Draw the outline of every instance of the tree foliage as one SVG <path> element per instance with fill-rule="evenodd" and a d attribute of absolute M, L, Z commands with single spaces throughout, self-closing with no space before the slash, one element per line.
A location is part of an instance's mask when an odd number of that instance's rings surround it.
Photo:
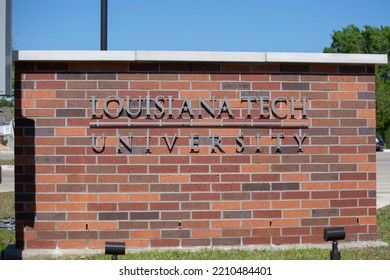
<path fill-rule="evenodd" d="M 363 29 L 360 29 L 354 25 L 349 25 L 341 30 L 333 31 L 331 47 L 324 47 L 324 53 L 345 53 L 368 54 L 386 54 L 390 57 L 390 26 L 381 27 L 379 28 L 366 25 Z M 385 139 L 385 130 L 390 134 L 390 64 L 387 64 L 376 67 L 376 87 L 377 125 L 377 129 Z"/>

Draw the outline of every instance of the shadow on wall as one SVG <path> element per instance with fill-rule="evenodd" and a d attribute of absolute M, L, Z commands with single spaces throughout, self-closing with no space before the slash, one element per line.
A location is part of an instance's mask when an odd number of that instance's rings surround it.
<path fill-rule="evenodd" d="M 14 250 L 12 257 L 14 259 L 22 259 L 22 251 L 27 247 L 28 241 L 27 235 L 30 228 L 34 228 L 36 216 L 36 178 L 35 155 L 35 121 L 24 117 L 21 108 L 22 95 L 20 78 L 20 74 L 16 74 L 15 79 L 15 200 L 16 222 L 16 250 Z M 34 244 L 29 244 L 28 247 L 34 247 Z"/>

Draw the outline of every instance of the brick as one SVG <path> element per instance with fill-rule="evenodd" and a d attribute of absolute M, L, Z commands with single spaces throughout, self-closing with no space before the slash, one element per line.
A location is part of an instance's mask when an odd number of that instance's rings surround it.
<path fill-rule="evenodd" d="M 161 233 L 162 238 L 190 238 L 191 236 L 191 231 L 189 230 L 162 230 Z"/>
<path fill-rule="evenodd" d="M 256 218 L 281 218 L 282 214 L 282 211 L 280 210 L 255 210 L 257 211 L 253 211 L 253 217 Z"/>
<path fill-rule="evenodd" d="M 150 210 L 179 210 L 180 206 L 179 203 L 175 203 L 171 202 L 173 203 L 150 203 Z"/>
<path fill-rule="evenodd" d="M 337 84 L 339 83 L 311 83 L 311 90 L 335 91 L 338 90 L 339 85 Z"/>
<path fill-rule="evenodd" d="M 251 88 L 251 84 L 248 82 L 222 82 L 222 90 L 250 90 Z"/>
<path fill-rule="evenodd" d="M 282 82 L 282 89 L 285 90 L 299 90 L 301 91 L 310 90 L 310 83 L 299 82 L 293 83 L 295 82 Z"/>
<path fill-rule="evenodd" d="M 189 82 L 184 82 L 174 81 L 164 82 L 165 81 L 161 82 L 161 89 L 166 89 L 183 90 L 189 90 L 191 87 L 191 83 Z"/>
<path fill-rule="evenodd" d="M 212 202 L 212 209 L 215 210 L 236 210 L 241 209 L 241 205 L 240 202 Z"/>
<path fill-rule="evenodd" d="M 276 228 L 255 228 L 253 229 L 252 230 L 252 236 L 262 236 L 260 237 L 269 236 L 280 236 L 281 232 L 280 233 L 280 229 Z"/>
<path fill-rule="evenodd" d="M 128 239 L 129 239 L 129 231 L 116 230 L 114 231 L 100 231 L 99 234 L 99 239 L 121 240 Z"/>
<path fill-rule="evenodd" d="M 187 183 L 191 180 L 190 179 L 189 175 L 175 175 L 171 174 L 173 175 L 161 175 L 160 178 L 160 182 L 167 183 Z M 191 178 L 192 180 L 192 175 Z"/>
<path fill-rule="evenodd" d="M 120 221 L 119 224 L 119 229 L 148 229 L 148 222 L 130 222 Z M 131 234 L 131 238 L 134 238 L 136 237 L 133 237 L 133 233 L 138 231 L 132 231 Z M 144 230 L 138 232 L 142 232 L 144 232 Z"/>
<path fill-rule="evenodd" d="M 39 89 L 65 89 L 66 83 L 63 81 L 36 81 L 36 88 Z"/>
<path fill-rule="evenodd" d="M 272 237 L 272 244 L 278 244 L 276 245 L 287 244 L 296 244 L 300 242 L 300 237 L 298 236 L 293 236 L 289 237 Z"/>
<path fill-rule="evenodd" d="M 219 219 L 222 217 L 222 213 L 219 211 L 193 211 L 192 214 L 192 218 L 195 219 L 207 219 L 205 220 L 214 219 Z"/>
<path fill-rule="evenodd" d="M 212 229 L 214 230 L 207 230 L 203 229 L 201 230 L 192 230 L 192 237 L 195 238 L 206 238 L 219 237 L 221 236 L 221 232 L 218 228 L 218 230 Z"/>
<path fill-rule="evenodd" d="M 271 239 L 268 237 L 244 237 L 242 241 L 244 246 L 247 245 L 267 245 L 271 244 Z"/>
<path fill-rule="evenodd" d="M 159 82 L 154 82 L 136 81 L 131 81 L 130 84 L 130 88 L 132 89 L 149 90 L 155 89 L 159 89 Z"/>
<path fill-rule="evenodd" d="M 91 220 L 96 220 L 97 218 L 97 214 L 95 213 L 77 212 L 75 213 L 68 213 L 67 215 L 69 220 L 84 220 L 82 221 Z"/>
<path fill-rule="evenodd" d="M 180 240 L 178 239 L 157 239 L 155 240 L 151 240 L 150 242 L 150 246 L 153 247 L 178 247 L 180 244 Z"/>
<path fill-rule="evenodd" d="M 287 191 L 298 190 L 300 189 L 299 184 L 300 183 L 272 183 L 272 191 Z"/>
<path fill-rule="evenodd" d="M 312 209 L 312 217 L 326 217 L 335 216 L 339 216 L 339 210 L 337 209 Z"/>
<path fill-rule="evenodd" d="M 16 97 L 16 113 L 35 120 L 34 124 L 19 118 L 15 131 L 19 136 L 16 151 L 16 190 L 25 193 L 16 195 L 22 203 L 16 205 L 17 215 L 28 222 L 36 214 L 35 228 L 27 226 L 25 238 L 48 237 L 51 231 L 69 231 L 52 244 L 57 248 L 70 248 L 79 246 L 102 249 L 105 244 L 99 238 L 125 239 L 128 248 L 195 246 L 239 246 L 244 245 L 322 242 L 322 228 L 336 224 L 345 225 L 348 232 L 347 241 L 372 240 L 376 230 L 374 218 L 376 211 L 374 135 L 375 131 L 375 96 L 373 67 L 362 65 L 231 63 L 152 63 L 73 62 L 69 63 L 28 63 L 24 65 L 28 72 L 17 74 Z M 235 116 L 245 116 L 246 105 L 239 101 L 241 97 L 307 97 L 307 123 L 312 126 L 302 131 L 310 136 L 305 140 L 303 152 L 297 154 L 296 141 L 291 137 L 301 129 L 273 129 L 273 133 L 284 133 L 282 153 L 276 153 L 269 128 L 250 129 L 246 128 L 205 129 L 151 128 L 151 154 L 146 154 L 143 147 L 134 148 L 133 154 L 116 155 L 115 130 L 100 128 L 100 132 L 107 135 L 105 152 L 99 154 L 91 149 L 89 119 L 91 115 L 90 98 L 97 95 L 98 108 L 102 108 L 104 98 L 112 95 L 125 96 L 145 96 L 149 94 L 153 98 L 160 96 L 174 96 L 174 110 L 181 106 L 183 97 L 196 100 L 199 96 L 207 100 L 212 96 L 219 98 L 228 97 Z M 221 135 L 225 152 L 210 153 L 209 133 Z M 199 153 L 191 153 L 188 146 L 189 136 L 198 132 L 202 146 Z M 132 133 L 134 146 L 144 145 L 146 128 L 133 128 Z M 169 154 L 161 134 L 180 135 L 173 151 Z M 237 155 L 235 137 L 239 132 L 245 135 L 245 150 Z M 261 134 L 261 153 L 255 153 L 256 132 Z M 253 117 L 259 112 L 256 102 L 253 106 Z M 62 89 L 34 89 L 41 87 L 63 87 Z M 260 122 L 275 121 L 274 116 Z M 294 124 L 289 120 L 283 120 L 279 123 Z M 117 121 L 125 121 L 125 112 Z M 33 73 L 36 67 L 45 71 Z M 222 122 L 228 122 L 224 113 Z M 121 128 L 118 133 L 127 134 Z"/>
<path fill-rule="evenodd" d="M 130 220 L 154 220 L 159 219 L 160 215 L 159 212 L 131 212 L 129 213 L 130 217 Z"/>
<path fill-rule="evenodd" d="M 239 228 L 240 226 L 240 220 L 216 220 L 212 221 L 212 228 L 216 229 L 217 228 Z"/>
<path fill-rule="evenodd" d="M 223 218 L 226 219 L 234 219 L 247 218 L 251 218 L 252 216 L 252 215 L 251 211 L 223 211 Z"/>
<path fill-rule="evenodd" d="M 340 90 L 343 91 L 365 91 L 367 90 L 367 86 L 366 83 L 340 83 Z"/>
<path fill-rule="evenodd" d="M 184 210 L 209 210 L 210 208 L 210 203 L 208 202 L 182 202 L 181 205 L 181 209 Z"/>
<path fill-rule="evenodd" d="M 338 180 L 338 174 L 336 173 L 312 173 L 311 176 L 311 180 L 316 181 L 334 181 Z"/>
<path fill-rule="evenodd" d="M 242 191 L 270 191 L 270 183 L 243 183 L 242 186 Z"/>
<path fill-rule="evenodd" d="M 281 83 L 279 82 L 252 82 L 252 89 L 255 90 L 280 90 L 281 88 Z"/>
<path fill-rule="evenodd" d="M 128 220 L 129 216 L 130 215 L 126 212 L 102 212 L 100 213 L 99 214 L 99 220 Z M 132 218 L 130 219 L 135 219 L 133 218 Z M 131 215 L 130 216 L 131 218 Z"/>
<path fill-rule="evenodd" d="M 68 239 L 85 239 L 83 240 L 92 239 L 97 239 L 98 237 L 98 232 L 96 231 L 68 231 Z"/>
<path fill-rule="evenodd" d="M 237 246 L 241 245 L 241 239 L 239 238 L 212 238 L 212 246 Z"/>
<path fill-rule="evenodd" d="M 139 203 L 131 202 L 133 203 L 119 203 L 118 206 L 120 211 L 132 210 L 136 211 L 139 210 L 148 210 L 149 204 L 147 202 Z"/>
<path fill-rule="evenodd" d="M 131 231 L 131 239 L 152 239 L 161 238 L 161 235 L 159 230 L 143 230 L 141 231 Z"/>
<path fill-rule="evenodd" d="M 87 246 L 87 240 L 59 240 L 58 243 L 58 248 L 63 249 L 69 249 L 82 248 L 86 248 Z"/>
<path fill-rule="evenodd" d="M 41 248 L 48 249 L 55 249 L 56 247 L 56 241 L 48 240 L 27 240 L 26 243 L 26 248 L 35 249 L 43 249 Z"/>

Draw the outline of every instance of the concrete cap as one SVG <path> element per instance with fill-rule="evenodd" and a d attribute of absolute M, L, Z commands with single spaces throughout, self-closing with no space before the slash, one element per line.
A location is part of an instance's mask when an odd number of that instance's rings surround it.
<path fill-rule="evenodd" d="M 22 50 L 13 52 L 13 60 L 16 61 L 116 61 L 139 62 L 158 61 L 182 62 L 186 61 L 191 62 L 255 62 L 278 63 L 309 63 L 342 64 L 370 64 L 379 65 L 388 63 L 388 56 L 384 54 L 340 54 L 318 53 L 290 53 L 268 52 L 219 52 L 197 51 L 70 51 L 48 50 Z"/>

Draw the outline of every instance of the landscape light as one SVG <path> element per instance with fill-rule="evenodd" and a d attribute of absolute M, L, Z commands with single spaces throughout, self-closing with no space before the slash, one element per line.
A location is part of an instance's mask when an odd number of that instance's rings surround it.
<path fill-rule="evenodd" d="M 345 234 L 346 236 L 345 229 L 342 227 L 336 227 L 332 228 L 325 228 L 324 231 L 324 240 L 327 241 L 332 241 L 332 249 L 330 252 L 330 259 L 333 260 L 339 260 L 341 259 L 341 255 L 339 251 L 338 250 L 338 240 L 342 240 L 345 239 Z"/>
<path fill-rule="evenodd" d="M 105 254 L 112 255 L 111 261 L 112 260 L 116 260 L 119 258 L 116 256 L 121 255 L 125 255 L 126 249 L 125 242 L 106 242 L 105 245 Z"/>

